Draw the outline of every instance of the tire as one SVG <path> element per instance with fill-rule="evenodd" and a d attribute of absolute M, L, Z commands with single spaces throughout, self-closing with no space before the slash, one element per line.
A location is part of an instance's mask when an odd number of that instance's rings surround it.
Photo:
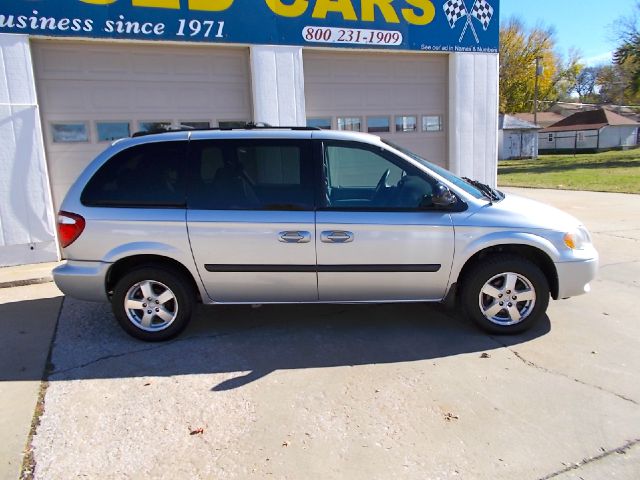
<path fill-rule="evenodd" d="M 195 301 L 195 296 L 188 280 L 181 273 L 169 268 L 147 267 L 139 268 L 123 276 L 116 284 L 111 301 L 114 314 L 120 325 L 127 333 L 138 339 L 151 342 L 163 341 L 177 336 L 189 323 Z"/>
<path fill-rule="evenodd" d="M 513 334 L 522 332 L 532 327 L 544 316 L 549 302 L 550 291 L 547 278 L 538 266 L 523 257 L 505 254 L 484 258 L 471 267 L 464 277 L 461 296 L 466 312 L 476 324 L 486 331 L 496 334 Z"/>

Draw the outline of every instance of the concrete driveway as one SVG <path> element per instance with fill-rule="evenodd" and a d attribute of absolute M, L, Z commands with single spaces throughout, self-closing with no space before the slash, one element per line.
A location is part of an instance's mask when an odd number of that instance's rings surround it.
<path fill-rule="evenodd" d="M 45 410 L 33 441 L 37 478 L 155 478 L 488 479 L 565 479 L 640 478 L 640 324 L 636 300 L 640 298 L 640 196 L 575 192 L 508 189 L 556 205 L 578 216 L 591 228 L 602 257 L 602 269 L 590 295 L 551 303 L 547 320 L 529 334 L 513 337 L 490 337 L 441 307 L 424 305 L 224 307 L 201 309 L 185 334 L 168 344 L 145 344 L 130 339 L 117 326 L 107 306 L 65 299 L 52 352 L 53 369 L 45 399 Z"/>
<path fill-rule="evenodd" d="M 0 480 L 14 480 L 19 476 L 22 465 L 22 458 L 41 388 L 41 382 L 63 297 L 61 292 L 51 282 L 26 286 L 8 287 L 0 287 Z M 0 271 L 0 286 L 6 272 Z"/>

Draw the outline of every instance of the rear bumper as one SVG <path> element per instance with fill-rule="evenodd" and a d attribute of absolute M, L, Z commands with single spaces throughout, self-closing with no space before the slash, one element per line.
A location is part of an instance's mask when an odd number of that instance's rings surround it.
<path fill-rule="evenodd" d="M 53 269 L 53 277 L 56 284 L 61 291 L 66 295 L 83 300 L 97 302 L 103 302 L 108 301 L 106 289 L 106 277 L 109 267 L 113 264 L 100 262 L 78 261 L 69 260 L 64 264 Z"/>
<path fill-rule="evenodd" d="M 580 261 L 555 263 L 555 265 L 558 276 L 558 299 L 562 299 L 587 293 L 590 291 L 590 283 L 596 276 L 599 264 L 598 257 Z"/>

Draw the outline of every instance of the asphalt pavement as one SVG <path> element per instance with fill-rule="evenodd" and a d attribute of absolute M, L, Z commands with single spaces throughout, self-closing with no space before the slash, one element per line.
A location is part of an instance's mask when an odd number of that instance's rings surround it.
<path fill-rule="evenodd" d="M 188 330 L 175 341 L 149 345 L 129 338 L 117 325 L 108 306 L 64 299 L 54 342 L 44 411 L 32 443 L 36 478 L 160 478 L 485 479 L 636 479 L 640 477 L 640 326 L 635 301 L 640 295 L 640 196 L 602 193 L 507 189 L 558 206 L 582 219 L 592 232 L 601 256 L 601 270 L 590 295 L 550 303 L 547 319 L 531 332 L 513 337 L 489 336 L 442 306 L 421 304 L 375 305 L 234 306 L 200 308 Z M 18 379 L 2 377 L 2 381 L 38 382 L 37 372 L 23 372 Z"/>

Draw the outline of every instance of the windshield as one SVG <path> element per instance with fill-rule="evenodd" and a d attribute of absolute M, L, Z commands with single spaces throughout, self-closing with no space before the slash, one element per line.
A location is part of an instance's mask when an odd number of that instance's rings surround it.
<path fill-rule="evenodd" d="M 479 189 L 471 185 L 462 179 L 458 177 L 449 171 L 439 166 L 428 161 L 416 154 L 408 150 L 389 141 L 382 139 L 383 143 L 384 143 L 399 151 L 417 161 L 456 186 L 478 199 L 486 199 L 486 195 Z"/>

